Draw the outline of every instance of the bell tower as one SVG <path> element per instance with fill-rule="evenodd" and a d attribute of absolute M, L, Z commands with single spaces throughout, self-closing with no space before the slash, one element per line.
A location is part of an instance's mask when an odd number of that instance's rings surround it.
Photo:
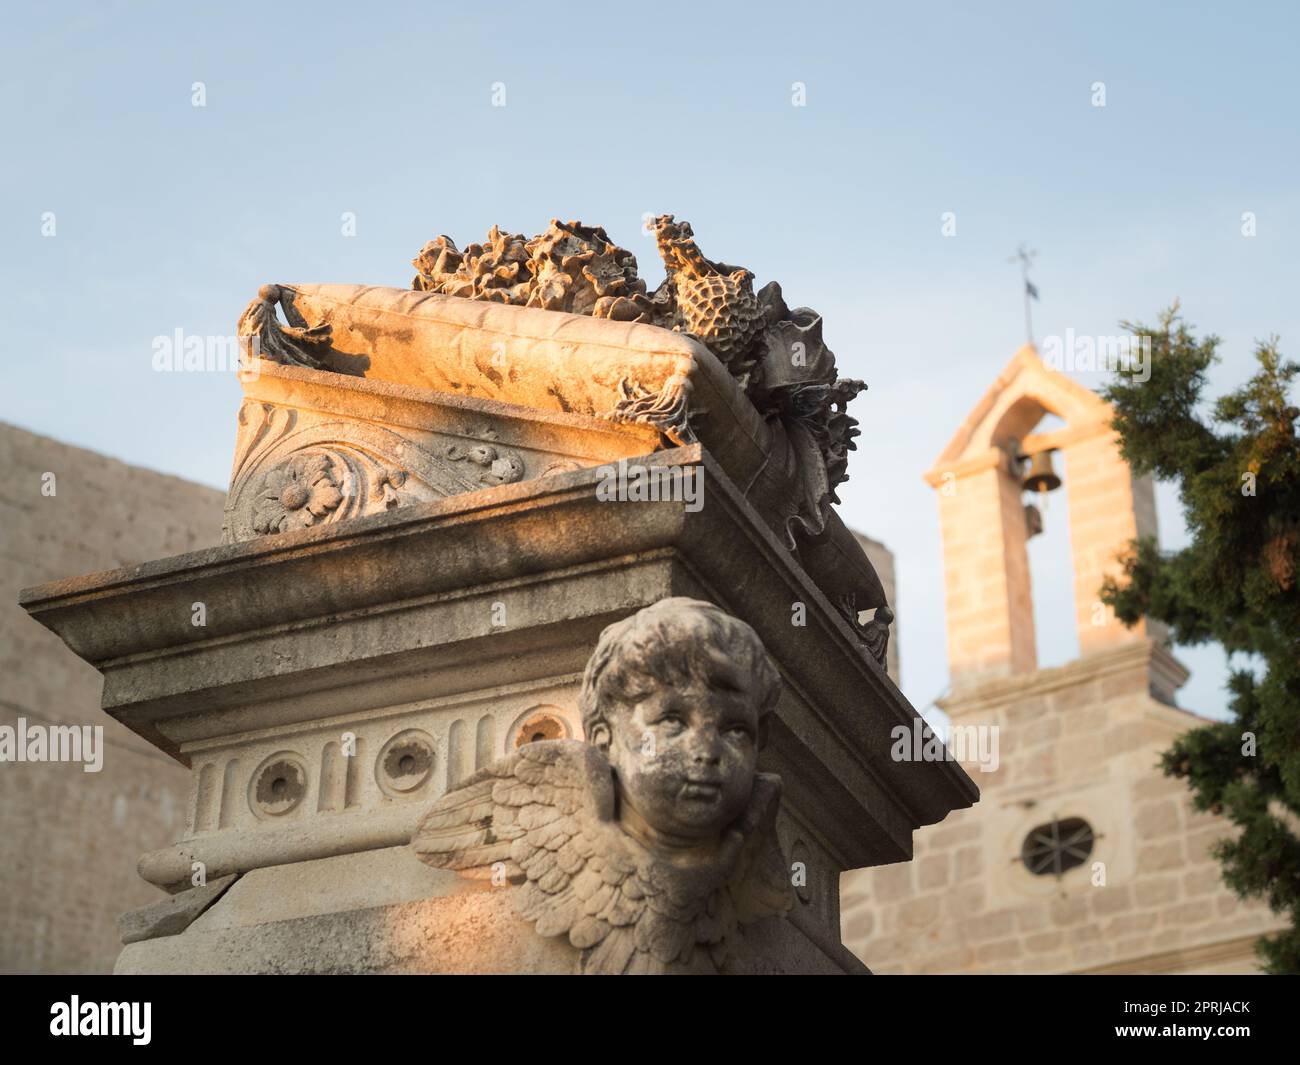
<path fill-rule="evenodd" d="M 926 476 L 938 495 L 942 529 L 951 691 L 937 702 L 949 719 L 945 743 L 980 787 L 981 802 L 915 834 L 914 859 L 847 875 L 840 905 L 846 942 L 878 973 L 1243 973 L 1255 970 L 1252 935 L 1284 921 L 1261 904 L 1242 904 L 1224 883 L 1212 850 L 1233 828 L 1208 812 L 1197 811 L 1183 782 L 1162 774 L 1159 757 L 1199 718 L 1174 704 L 1174 692 L 1188 677 L 1154 624 L 1127 629 L 1098 604 L 1098 590 L 1130 540 L 1156 532 L 1152 483 L 1136 477 L 1120 455 L 1110 407 L 1090 390 L 1046 366 L 1032 347 L 1023 347 L 1007 364 Z M 1034 533 L 1036 490 L 1063 490 L 1068 508 L 1053 507 L 1045 520 L 1060 522 L 1067 508 L 1080 657 L 1061 665 L 1041 668 L 1037 660 L 1027 541 Z M 1053 625 L 1071 624 L 1064 604 Z"/>
<path fill-rule="evenodd" d="M 1038 512 L 1026 498 L 1026 486 L 1048 489 L 1060 483 L 1050 463 L 1055 452 L 1065 457 L 1070 539 L 1074 578 L 1075 619 L 1081 658 L 1128 643 L 1164 639 L 1164 628 L 1147 620 L 1128 630 L 1098 598 L 1104 577 L 1119 572 L 1119 557 L 1131 539 L 1157 534 L 1153 487 L 1149 478 L 1136 478 L 1121 456 L 1109 405 L 1087 388 L 1048 368 L 1031 345 L 1018 350 L 972 411 L 925 478 L 938 493 L 943 548 L 949 667 L 954 692 L 990 679 L 1035 672 L 1037 660 L 1027 541 L 1040 528 Z M 1043 432 L 1034 431 L 1049 413 L 1064 421 L 1063 427 Z M 1158 693 L 1172 701 L 1173 687 Z"/>

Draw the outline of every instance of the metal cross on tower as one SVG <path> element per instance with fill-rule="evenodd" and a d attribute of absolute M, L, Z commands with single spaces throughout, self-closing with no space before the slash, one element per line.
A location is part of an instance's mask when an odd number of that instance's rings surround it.
<path fill-rule="evenodd" d="M 1024 287 L 1025 319 L 1027 335 L 1027 342 L 1032 346 L 1034 342 L 1031 312 L 1031 300 L 1038 300 L 1038 290 L 1029 279 L 1028 272 L 1030 266 L 1037 253 L 1033 250 L 1028 250 L 1022 242 L 1015 254 L 1006 261 L 1011 262 L 1020 262 Z"/>

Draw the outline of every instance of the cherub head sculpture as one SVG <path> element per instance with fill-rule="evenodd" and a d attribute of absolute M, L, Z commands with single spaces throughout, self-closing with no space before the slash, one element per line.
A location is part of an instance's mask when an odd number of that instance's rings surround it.
<path fill-rule="evenodd" d="M 775 833 L 781 780 L 757 771 L 757 761 L 780 688 L 777 671 L 753 629 L 709 603 L 671 597 L 605 629 L 588 663 L 579 699 L 587 742 L 553 740 L 530 743 L 470 777 L 433 804 L 411 842 L 423 862 L 479 876 L 489 867 L 519 889 L 515 908 L 543 937 L 564 934 L 581 955 L 580 971 L 594 973 L 748 971 L 743 925 L 784 914 L 791 904 L 790 876 Z"/>
<path fill-rule="evenodd" d="M 766 741 L 768 719 L 779 695 L 779 675 L 753 628 L 705 601 L 671 597 L 605 629 L 587 666 L 579 703 L 587 741 L 606 753 L 615 776 L 620 820 L 627 831 L 657 845 L 673 848 L 712 843 L 743 813 L 750 801 L 759 750 Z"/>

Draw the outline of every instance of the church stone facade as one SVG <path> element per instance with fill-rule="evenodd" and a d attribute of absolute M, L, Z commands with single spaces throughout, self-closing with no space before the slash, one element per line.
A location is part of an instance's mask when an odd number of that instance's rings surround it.
<path fill-rule="evenodd" d="M 1127 541 L 1156 532 L 1152 484 L 1133 475 L 1120 456 L 1108 408 L 1095 394 L 1045 366 L 1031 347 L 1014 356 L 926 477 L 938 495 L 942 529 L 951 692 L 940 704 L 956 729 L 994 730 L 1000 758 L 992 773 L 965 762 L 982 793 L 981 802 L 915 834 L 914 860 L 845 875 L 842 896 L 844 941 L 878 973 L 1246 973 L 1256 971 L 1253 940 L 1281 924 L 1263 905 L 1242 903 L 1224 884 L 1211 848 L 1233 830 L 1226 820 L 1192 810 L 1188 789 L 1156 768 L 1161 751 L 1200 720 L 1175 704 L 1175 692 L 1187 677 L 1156 624 L 1126 630 L 1097 600 L 1098 589 Z M 1057 668 L 1037 669 L 1026 540 L 1032 533 L 1022 498 L 1022 458 L 1046 451 L 1063 453 L 1075 582 L 1075 619 L 1081 651 L 1079 659 Z M 1048 434 L 1033 431 L 1048 412 L 1066 423 Z"/>

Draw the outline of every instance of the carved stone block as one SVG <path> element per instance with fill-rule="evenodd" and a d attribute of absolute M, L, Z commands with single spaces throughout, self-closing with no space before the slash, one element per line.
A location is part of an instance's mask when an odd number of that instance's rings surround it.
<path fill-rule="evenodd" d="M 975 800 L 975 786 L 953 762 L 899 764 L 889 759 L 890 731 L 917 714 L 871 659 L 857 635 L 708 455 L 697 445 L 643 456 L 641 462 L 698 470 L 707 505 L 601 500 L 597 468 L 552 474 L 226 545 L 121 571 L 53 583 L 23 593 L 23 606 L 104 673 L 104 709 L 191 770 L 192 790 L 184 839 L 140 859 L 141 875 L 172 890 L 188 886 L 195 861 L 204 862 L 210 881 L 232 873 L 292 892 L 297 870 L 395 848 L 420 867 L 406 846 L 431 804 L 529 742 L 586 739 L 580 705 L 582 672 L 603 628 L 667 597 L 684 595 L 714 603 L 754 628 L 782 676 L 781 696 L 757 768 L 784 781 L 774 829 L 784 865 L 800 860 L 809 872 L 787 917 L 757 924 L 754 934 L 801 972 L 858 969 L 839 941 L 838 880 L 843 869 L 906 860 L 913 830 Z M 395 881 L 363 875 L 352 895 L 323 892 L 298 898 L 293 916 L 264 911 L 261 925 L 222 926 L 226 895 L 181 934 L 132 944 L 123 955 L 122 971 L 228 971 L 265 965 L 279 971 L 330 971 L 344 946 L 401 921 L 431 937 L 442 921 L 475 908 L 445 881 L 429 882 L 443 897 L 418 903 Z M 385 971 L 446 971 L 451 962 L 416 953 L 355 954 L 344 958 Z M 515 954 L 517 962 L 577 972 L 577 947 L 568 954 Z M 806 626 L 790 626 L 790 602 L 807 604 Z M 191 624 L 193 602 L 207 606 L 207 626 Z M 509 936 L 497 961 L 509 967 Z"/>
<path fill-rule="evenodd" d="M 276 364 L 262 360 L 243 378 L 245 398 L 239 412 L 235 456 L 222 533 L 227 543 L 389 511 L 397 507 L 590 466 L 654 449 L 658 433 L 645 426 L 618 426 L 592 417 L 547 414 L 487 399 L 453 396 L 420 388 Z"/>

